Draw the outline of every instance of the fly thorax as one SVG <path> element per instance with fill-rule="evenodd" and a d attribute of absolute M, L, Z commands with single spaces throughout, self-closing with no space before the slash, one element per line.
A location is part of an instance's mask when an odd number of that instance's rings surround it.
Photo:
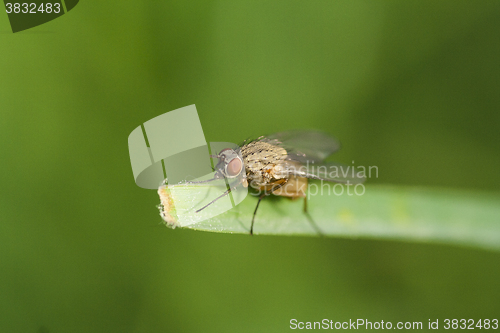
<path fill-rule="evenodd" d="M 287 155 L 286 150 L 281 147 L 262 141 L 254 141 L 242 147 L 241 151 L 247 173 L 250 183 L 253 187 L 268 185 L 273 178 L 275 178 L 275 174 L 274 169 L 286 159 Z"/>

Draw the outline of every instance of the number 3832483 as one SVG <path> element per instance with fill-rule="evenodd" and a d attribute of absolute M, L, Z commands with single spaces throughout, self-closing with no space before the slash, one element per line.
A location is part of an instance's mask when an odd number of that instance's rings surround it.
<path fill-rule="evenodd" d="M 33 14 L 44 13 L 49 14 L 53 13 L 57 14 L 61 12 L 61 3 L 43 3 L 39 4 L 33 3 L 6 3 L 6 12 L 9 14 L 13 13 L 18 14 L 18 13 L 27 14 Z"/>

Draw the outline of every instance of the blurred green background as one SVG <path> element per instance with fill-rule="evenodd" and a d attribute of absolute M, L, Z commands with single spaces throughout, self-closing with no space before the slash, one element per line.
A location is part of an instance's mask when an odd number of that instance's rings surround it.
<path fill-rule="evenodd" d="M 366 319 L 373 321 L 423 321 L 450 318 L 498 318 L 500 314 L 500 254 L 458 247 L 382 241 L 233 235 L 168 229 L 159 222 L 157 193 L 135 186 L 128 154 L 127 137 L 134 128 L 157 115 L 195 103 L 208 141 L 240 142 L 244 138 L 295 128 L 320 128 L 340 138 L 344 147 L 336 160 L 379 167 L 379 178 L 369 182 L 494 191 L 500 188 L 500 3 L 496 1 L 275 1 L 103 2 L 83 1 L 68 14 L 47 24 L 13 35 L 6 15 L 0 15 L 0 157 L 1 198 L 0 203 L 0 332 L 287 332 L 291 318 L 303 321 Z"/>

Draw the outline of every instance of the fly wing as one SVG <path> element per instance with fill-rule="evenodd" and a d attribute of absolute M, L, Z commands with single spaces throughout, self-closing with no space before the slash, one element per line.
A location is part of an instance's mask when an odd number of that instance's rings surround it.
<path fill-rule="evenodd" d="M 283 177 L 294 175 L 300 177 L 349 184 L 357 184 L 362 183 L 366 180 L 365 171 L 358 169 L 354 166 L 349 166 L 334 162 L 324 162 L 325 158 L 340 149 L 341 145 L 337 139 L 323 132 L 312 130 L 294 130 L 272 134 L 258 139 L 265 142 L 285 148 L 288 154 L 287 158 L 278 165 L 275 172 L 279 174 Z"/>
<path fill-rule="evenodd" d="M 349 166 L 334 162 L 313 163 L 309 162 L 306 164 L 300 164 L 285 161 L 281 166 L 281 176 L 288 176 L 292 175 L 305 178 L 322 180 L 327 181 L 348 184 L 358 184 L 363 183 L 366 179 L 365 170 L 357 168 L 354 166 Z"/>
<path fill-rule="evenodd" d="M 271 144 L 278 145 L 286 149 L 290 160 L 297 161 L 301 163 L 312 162 L 321 162 L 328 156 L 340 149 L 340 142 L 331 136 L 323 132 L 311 130 L 294 130 L 290 131 L 280 132 L 265 137 L 265 140 Z"/>

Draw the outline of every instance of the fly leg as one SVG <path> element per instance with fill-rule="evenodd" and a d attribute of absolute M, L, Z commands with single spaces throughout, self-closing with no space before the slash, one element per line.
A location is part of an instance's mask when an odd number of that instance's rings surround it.
<path fill-rule="evenodd" d="M 201 208 L 197 210 L 196 209 L 196 213 L 198 213 L 202 210 L 214 203 L 221 198 L 227 195 L 233 190 L 235 190 L 240 183 L 241 182 L 236 182 L 236 185 L 232 187 L 231 187 L 227 190 L 224 193 L 213 200 L 212 201 Z M 235 183 L 231 184 L 234 185 Z"/>
<path fill-rule="evenodd" d="M 319 236 L 323 237 L 324 235 L 312 218 L 307 209 L 308 208 L 307 203 L 307 194 L 304 198 L 304 202 L 303 211 L 311 226 L 316 232 Z"/>
<path fill-rule="evenodd" d="M 264 197 L 269 195 L 274 191 L 280 188 L 287 183 L 288 180 L 287 180 L 282 183 L 272 188 L 271 191 L 267 192 L 265 192 L 260 196 L 252 218 L 251 226 L 250 231 L 250 235 L 253 235 L 253 230 L 254 222 L 257 210 L 261 201 Z"/>
<path fill-rule="evenodd" d="M 253 235 L 253 230 L 254 222 L 257 210 L 261 201 L 267 194 L 265 193 L 260 196 L 257 204 L 253 214 L 252 223 L 251 221 L 250 235 Z"/>

